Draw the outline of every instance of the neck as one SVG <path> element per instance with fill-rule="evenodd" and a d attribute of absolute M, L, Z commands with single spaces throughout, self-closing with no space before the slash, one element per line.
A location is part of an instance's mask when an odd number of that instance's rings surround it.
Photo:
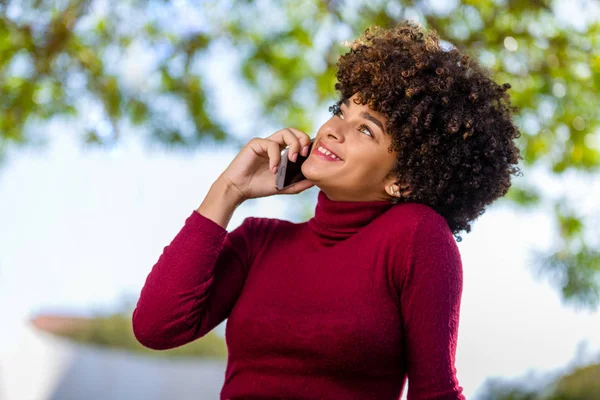
<path fill-rule="evenodd" d="M 309 220 L 308 225 L 317 238 L 319 242 L 326 246 L 330 246 L 351 236 L 378 217 L 391 207 L 393 206 L 389 201 L 381 200 L 339 201 L 330 199 L 325 192 L 321 190 L 318 195 L 318 201 L 315 210 L 315 214 L 313 218 Z"/>
<path fill-rule="evenodd" d="M 340 193 L 330 189 L 324 188 L 319 188 L 326 196 L 329 200 L 337 202 L 365 202 L 390 201 L 391 197 L 384 192 L 380 195 L 372 193 L 365 195 L 356 195 L 350 196 L 346 194 Z"/>

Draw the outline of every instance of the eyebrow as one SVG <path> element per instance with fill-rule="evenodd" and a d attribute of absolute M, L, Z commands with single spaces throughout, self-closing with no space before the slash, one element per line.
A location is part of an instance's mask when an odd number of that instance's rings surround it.
<path fill-rule="evenodd" d="M 361 111 L 360 116 L 372 122 L 378 126 L 381 130 L 383 132 L 385 132 L 385 130 L 382 123 L 376 118 L 367 112 L 362 112 Z M 342 102 L 346 107 L 350 108 L 350 100 L 345 98 Z"/>

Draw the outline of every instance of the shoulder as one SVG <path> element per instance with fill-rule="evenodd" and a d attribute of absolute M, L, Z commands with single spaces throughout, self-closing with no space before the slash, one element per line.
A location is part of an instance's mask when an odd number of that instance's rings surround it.
<path fill-rule="evenodd" d="M 254 227 L 256 229 L 265 229 L 295 226 L 299 224 L 286 220 L 282 219 L 267 217 L 261 217 L 249 216 L 244 219 L 243 224 Z"/>
<path fill-rule="evenodd" d="M 408 245 L 408 253 L 413 255 L 426 252 L 433 252 L 439 254 L 453 254 L 458 252 L 456 241 L 448 224 L 444 217 L 432 208 L 423 204 L 409 203 L 402 207 L 398 207 L 395 217 L 401 220 L 410 220 L 410 237 Z"/>
<path fill-rule="evenodd" d="M 410 264 L 424 260 L 442 259 L 449 260 L 460 260 L 460 255 L 456 241 L 444 217 L 429 206 L 417 203 L 404 203 L 393 206 L 382 215 L 378 222 L 378 230 L 383 232 L 383 239 L 390 254 L 395 269 L 406 270 Z"/>
<path fill-rule="evenodd" d="M 250 216 L 245 218 L 239 226 L 228 234 L 229 239 L 232 243 L 252 249 L 253 256 L 256 256 L 262 252 L 273 248 L 282 241 L 291 243 L 299 231 L 299 227 L 303 224 L 297 224 L 290 221 L 276 218 L 258 217 Z"/>
<path fill-rule="evenodd" d="M 388 210 L 384 214 L 386 218 L 399 221 L 404 221 L 408 223 L 413 223 L 418 224 L 421 220 L 434 219 L 445 221 L 443 217 L 432 208 L 426 205 L 418 203 L 401 203 L 393 206 Z"/>
<path fill-rule="evenodd" d="M 397 220 L 406 224 L 404 229 L 396 227 L 395 231 L 402 230 L 401 240 L 396 243 L 393 251 L 394 259 L 392 276 L 396 286 L 400 292 L 405 285 L 414 286 L 418 281 L 420 285 L 437 285 L 442 291 L 444 287 L 454 287 L 459 288 L 462 281 L 462 262 L 460 252 L 454 236 L 445 219 L 433 209 L 425 205 L 411 203 L 398 206 L 390 215 L 390 221 Z"/>
<path fill-rule="evenodd" d="M 274 235 L 278 235 L 286 231 L 292 230 L 296 227 L 300 225 L 287 220 L 274 218 L 247 216 L 239 226 L 232 230 L 229 234 L 237 236 L 243 235 L 244 236 L 251 236 L 254 238 L 266 239 Z"/>
<path fill-rule="evenodd" d="M 265 234 L 274 227 L 278 225 L 282 222 L 288 222 L 270 218 L 262 217 L 248 216 L 243 219 L 242 223 L 235 228 L 229 232 L 232 233 L 241 231 L 251 233 L 260 233 Z"/>
<path fill-rule="evenodd" d="M 432 208 L 426 205 L 418 203 L 405 203 L 399 204 L 392 207 L 383 214 L 380 219 L 380 223 L 384 226 L 389 236 L 396 237 L 400 236 L 412 243 L 412 241 L 420 236 L 425 236 L 435 232 L 442 235 L 448 235 L 453 238 L 452 233 L 444 217 Z"/>

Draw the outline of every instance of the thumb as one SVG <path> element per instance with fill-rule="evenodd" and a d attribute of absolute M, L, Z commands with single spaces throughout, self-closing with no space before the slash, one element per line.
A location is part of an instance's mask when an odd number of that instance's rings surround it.
<path fill-rule="evenodd" d="M 314 186 L 315 184 L 311 181 L 307 179 L 303 180 L 291 185 L 288 187 L 278 192 L 280 194 L 297 194 Z"/>

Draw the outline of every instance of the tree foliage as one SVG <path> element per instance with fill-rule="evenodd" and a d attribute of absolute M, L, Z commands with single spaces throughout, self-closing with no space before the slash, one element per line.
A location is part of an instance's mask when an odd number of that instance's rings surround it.
<path fill-rule="evenodd" d="M 151 350 L 141 345 L 134 336 L 133 331 L 130 312 L 120 312 L 107 315 L 99 315 L 82 322 L 72 329 L 58 333 L 59 335 L 80 343 L 96 347 L 118 349 L 152 356 L 172 358 L 179 357 L 188 357 L 208 359 L 224 359 L 227 355 L 227 351 L 225 341 L 213 331 L 203 337 L 185 345 L 172 349 L 161 351 Z"/>
<path fill-rule="evenodd" d="M 192 149 L 208 141 L 243 143 L 215 112 L 216 93 L 204 70 L 205 61 L 216 50 L 237 55 L 239 77 L 250 90 L 262 116 L 282 126 L 293 126 L 312 133 L 315 113 L 334 99 L 335 67 L 338 56 L 347 50 L 342 41 L 352 39 L 372 24 L 388 27 L 403 19 L 415 19 L 434 29 L 450 44 L 478 58 L 493 71 L 496 81 L 510 83 L 513 103 L 521 110 L 516 119 L 523 133 L 520 141 L 526 170 L 541 165 L 559 177 L 572 170 L 597 178 L 600 156 L 598 134 L 600 115 L 597 99 L 600 88 L 600 23 L 597 18 L 574 27 L 560 18 L 559 2 L 544 0 L 464 0 L 456 6 L 439 10 L 426 0 L 358 0 L 353 3 L 333 0 L 263 1 L 240 0 L 189 2 L 90 0 L 68 0 L 53 2 L 17 0 L 0 3 L 0 159 L 10 147 L 29 145 L 46 139 L 32 130 L 51 118 L 67 117 L 76 122 L 84 143 L 106 146 L 118 143 L 122 135 L 140 132 L 147 143 L 171 148 Z M 549 202 L 556 207 L 557 247 L 537 260 L 561 274 L 545 274 L 557 284 L 565 300 L 593 307 L 599 304 L 600 258 L 596 243 L 587 242 L 585 232 L 597 228 L 572 211 L 577 205 L 562 199 L 546 199 L 535 182 L 524 180 L 514 184 L 505 199 L 526 208 Z M 258 122 L 247 132 L 260 132 Z M 591 0 L 579 6 L 593 9 Z"/>
<path fill-rule="evenodd" d="M 600 398 L 600 364 L 593 364 L 589 365 L 577 367 L 563 375 L 559 375 L 556 377 L 544 378 L 542 382 L 533 383 L 519 380 L 515 381 L 507 381 L 495 378 L 486 380 L 478 397 L 479 400 L 591 400 Z"/>

